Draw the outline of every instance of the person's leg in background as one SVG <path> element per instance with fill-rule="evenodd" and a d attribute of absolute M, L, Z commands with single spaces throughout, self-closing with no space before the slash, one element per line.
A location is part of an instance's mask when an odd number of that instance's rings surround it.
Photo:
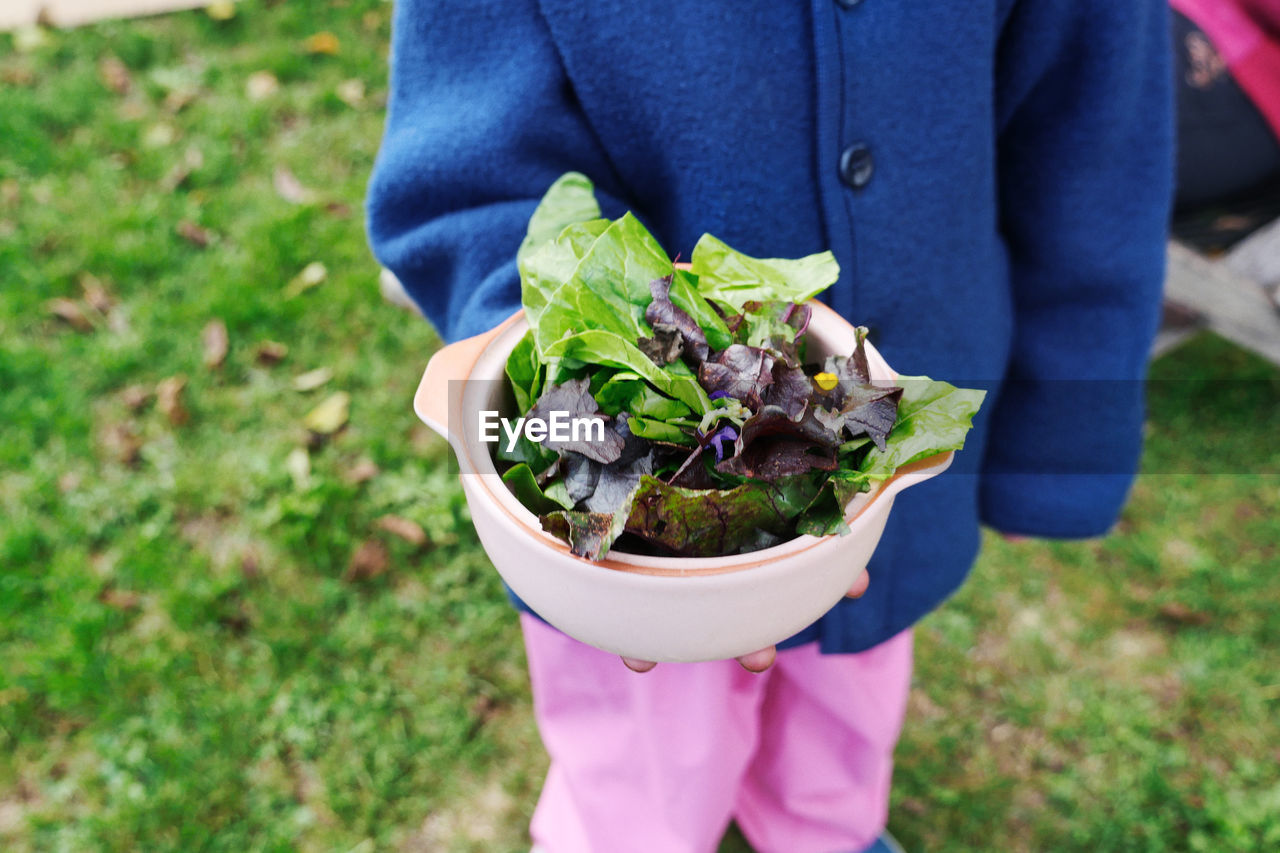
<path fill-rule="evenodd" d="M 869 650 L 858 654 L 821 655 L 814 643 L 779 653 L 766 687 L 761 715 L 759 744 L 749 766 L 734 813 L 740 828 L 759 853 L 856 853 L 871 846 L 886 828 L 894 750 L 901 730 L 910 688 L 913 639 L 910 629 Z"/>
<path fill-rule="evenodd" d="M 1175 12 L 1173 27 L 1178 125 L 1177 130 L 1178 153 L 1176 182 L 1178 208 L 1184 210 L 1216 202 L 1227 201 L 1263 187 L 1270 181 L 1280 180 L 1280 141 L 1246 93 L 1238 86 L 1207 35 L 1181 13 Z"/>
<path fill-rule="evenodd" d="M 628 670 L 617 656 L 583 645 L 528 615 L 521 615 L 538 727 L 552 763 L 530 827 L 536 850 L 548 853 L 714 853 L 730 820 L 739 783 L 756 745 L 760 707 L 771 673 L 752 674 L 733 661 L 661 665 L 643 675 Z"/>

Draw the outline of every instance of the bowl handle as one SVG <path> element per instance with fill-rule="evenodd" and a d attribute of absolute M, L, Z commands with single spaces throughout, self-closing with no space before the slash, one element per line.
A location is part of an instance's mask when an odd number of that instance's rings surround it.
<path fill-rule="evenodd" d="M 429 427 L 456 447 L 455 437 L 450 434 L 450 412 L 460 413 L 464 380 L 468 379 L 480 355 L 491 343 L 520 319 L 522 312 L 518 311 L 502 323 L 484 333 L 452 343 L 438 350 L 430 359 L 414 398 L 414 409 L 419 418 Z"/>

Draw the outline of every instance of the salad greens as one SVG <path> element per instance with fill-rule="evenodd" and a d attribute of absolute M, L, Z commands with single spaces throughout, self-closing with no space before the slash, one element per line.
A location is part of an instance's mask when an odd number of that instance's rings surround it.
<path fill-rule="evenodd" d="M 538 416 L 557 411 L 604 421 L 602 438 L 537 444 L 524 436 L 496 453 L 511 491 L 578 555 L 599 560 L 616 543 L 625 550 L 680 556 L 719 556 L 764 548 L 801 534 L 845 533 L 844 508 L 853 497 L 887 479 L 900 467 L 945 451 L 959 450 L 985 394 L 922 377 L 901 377 L 897 383 L 871 380 L 861 327 L 854 352 L 811 364 L 804 353 L 812 298 L 835 282 L 840 271 L 830 251 L 798 259 L 752 259 L 708 234 L 697 241 L 688 270 L 678 269 L 648 230 L 630 212 L 613 222 L 602 217 L 588 178 L 572 172 L 556 181 L 535 210 L 517 256 L 528 332 L 512 351 L 505 368 L 519 415 Z"/>

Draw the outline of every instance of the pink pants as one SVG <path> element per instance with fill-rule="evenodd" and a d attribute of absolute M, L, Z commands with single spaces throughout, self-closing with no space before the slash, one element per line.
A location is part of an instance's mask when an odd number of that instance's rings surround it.
<path fill-rule="evenodd" d="M 573 640 L 528 615 L 522 616 L 537 724 L 552 762 L 530 828 L 536 846 L 549 853 L 713 853 L 732 817 L 759 853 L 854 853 L 870 845 L 886 827 L 893 750 L 902 724 L 911 676 L 912 634 L 907 630 L 865 653 L 821 656 L 814 643 L 778 653 L 776 665 L 762 675 L 746 672 L 734 661 L 662 665 L 643 675 L 626 669 L 619 658 Z"/>

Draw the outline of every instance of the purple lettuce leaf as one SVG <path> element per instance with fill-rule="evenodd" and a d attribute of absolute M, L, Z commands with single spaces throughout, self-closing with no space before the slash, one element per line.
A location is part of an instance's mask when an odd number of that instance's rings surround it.
<path fill-rule="evenodd" d="M 589 435 L 580 436 L 578 440 L 554 441 L 549 436 L 542 446 L 559 451 L 572 451 L 606 464 L 617 459 L 623 451 L 624 441 L 614 430 L 607 428 L 611 419 L 599 412 L 599 407 L 589 390 L 589 381 L 586 377 L 548 386 L 527 414 L 527 418 L 539 418 L 550 421 L 552 412 L 567 412 L 569 419 L 594 417 L 604 422 L 606 427 L 600 441 L 589 440 Z"/>
<path fill-rule="evenodd" d="M 721 473 L 773 482 L 783 477 L 804 473 L 812 469 L 833 470 L 836 466 L 836 452 L 841 442 L 839 436 L 807 412 L 799 419 L 792 419 L 782 407 L 766 406 L 745 421 L 735 444 L 735 455 L 717 464 L 715 469 Z"/>
<path fill-rule="evenodd" d="M 655 329 L 655 338 L 660 325 L 678 330 L 682 341 L 684 351 L 690 354 L 696 363 L 704 362 L 709 356 L 709 348 L 705 332 L 690 315 L 672 302 L 670 296 L 672 277 L 668 276 L 650 282 L 650 289 L 653 299 L 646 309 L 645 320 Z M 661 365 L 675 360 L 670 358 L 665 362 L 657 362 Z"/>
<path fill-rule="evenodd" d="M 684 342 L 681 331 L 677 326 L 661 323 L 653 323 L 654 337 L 640 337 L 637 342 L 638 348 L 652 361 L 660 367 L 679 360 L 684 351 Z"/>
<path fill-rule="evenodd" d="M 765 389 L 774 381 L 772 370 L 776 359 L 762 348 L 734 344 L 698 366 L 698 381 L 709 394 L 721 393 L 742 402 L 753 410 L 762 406 Z"/>
<path fill-rule="evenodd" d="M 815 496 L 821 485 L 812 478 L 794 478 L 778 483 L 749 482 L 730 489 L 689 489 L 666 484 L 653 477 L 643 477 L 637 490 L 625 527 L 626 531 L 667 552 L 679 555 L 716 556 L 740 552 L 776 542 L 778 538 L 791 536 L 794 519 Z"/>
<path fill-rule="evenodd" d="M 876 447 L 883 450 L 888 436 L 896 423 L 898 408 L 903 392 L 902 387 L 862 384 L 844 389 L 840 408 L 833 410 L 818 406 L 814 410 L 814 417 L 825 427 L 838 435 L 846 435 L 851 439 L 864 434 L 871 438 Z"/>

